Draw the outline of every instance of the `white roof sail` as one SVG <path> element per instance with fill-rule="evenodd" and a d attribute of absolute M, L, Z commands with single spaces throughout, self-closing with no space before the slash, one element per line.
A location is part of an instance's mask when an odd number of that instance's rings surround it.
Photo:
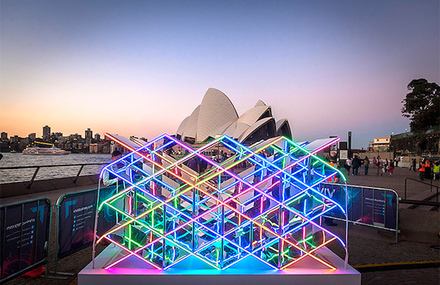
<path fill-rule="evenodd" d="M 218 90 L 213 88 L 209 88 L 204 97 L 200 106 L 200 110 L 198 119 L 197 124 L 197 135 L 196 142 L 204 142 L 207 138 L 216 136 L 215 131 L 224 125 L 230 122 L 237 120 L 238 116 L 237 112 L 235 108 L 230 100 L 225 94 Z"/>
<path fill-rule="evenodd" d="M 189 118 L 189 116 L 187 117 L 182 121 L 177 130 L 176 134 L 178 135 L 182 135 L 183 133 Z"/>
<path fill-rule="evenodd" d="M 242 134 L 238 139 L 241 144 L 243 142 L 251 135 L 262 126 L 265 124 L 269 124 L 271 120 L 275 125 L 275 122 L 273 118 L 271 117 L 267 118 L 264 118 L 258 121 L 250 127 L 244 132 Z"/>
<path fill-rule="evenodd" d="M 234 129 L 236 124 L 236 121 L 232 121 L 234 122 L 229 122 L 222 126 L 214 132 L 214 135 L 219 135 L 226 134 L 228 129 L 232 127 L 230 126 L 235 126 L 231 128 Z M 232 138 L 232 135 L 228 135 L 231 136 Z"/>
<path fill-rule="evenodd" d="M 262 100 L 258 100 L 254 107 L 262 106 L 266 106 L 266 105 Z"/>
<path fill-rule="evenodd" d="M 276 133 L 277 135 L 281 135 L 289 137 L 292 137 L 290 125 L 287 119 L 281 119 L 276 122 Z"/>
<path fill-rule="evenodd" d="M 253 125 L 254 123 L 258 121 L 265 112 L 269 109 L 270 109 L 270 106 L 257 106 L 247 111 L 241 116 L 239 118 L 237 122 L 239 124 L 246 124 L 249 126 Z"/>
<path fill-rule="evenodd" d="M 237 124 L 232 137 L 235 139 L 239 138 L 243 133 L 249 129 L 250 125 L 242 123 L 239 123 L 237 120 Z"/>
<path fill-rule="evenodd" d="M 221 134 L 229 135 L 227 136 L 233 137 L 235 132 L 235 130 L 237 127 L 237 121 L 235 121 Z"/>
<path fill-rule="evenodd" d="M 182 134 L 182 139 L 183 141 L 185 137 L 188 137 L 196 139 L 197 131 L 197 123 L 200 109 L 200 105 L 198 105 L 189 117 L 186 124 Z"/>
<path fill-rule="evenodd" d="M 278 131 L 281 126 L 288 120 L 286 119 L 281 119 L 277 121 L 276 124 L 276 130 Z"/>

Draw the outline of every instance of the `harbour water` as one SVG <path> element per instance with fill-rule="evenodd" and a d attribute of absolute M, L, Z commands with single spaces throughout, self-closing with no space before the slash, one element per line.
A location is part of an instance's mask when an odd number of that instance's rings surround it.
<path fill-rule="evenodd" d="M 2 153 L 3 157 L 0 161 L 0 167 L 32 166 L 55 165 L 63 165 L 89 163 L 110 163 L 110 154 L 77 154 L 73 153 L 68 155 L 23 155 L 20 153 Z M 81 166 L 73 166 L 71 167 L 62 167 L 40 168 L 35 179 L 37 180 L 59 178 L 63 177 L 76 176 Z M 0 183 L 4 183 L 24 181 L 30 181 L 35 171 L 35 168 L 28 168 L 24 169 L 0 170 Z M 81 175 L 98 174 L 104 165 L 88 165 L 83 168 Z"/>

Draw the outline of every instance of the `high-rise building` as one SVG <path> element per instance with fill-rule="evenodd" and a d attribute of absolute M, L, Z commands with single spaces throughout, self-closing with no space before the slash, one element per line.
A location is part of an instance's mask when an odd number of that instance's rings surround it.
<path fill-rule="evenodd" d="M 95 133 L 95 140 L 96 142 L 100 142 L 100 134 L 99 133 Z"/>
<path fill-rule="evenodd" d="M 92 139 L 93 137 L 93 131 L 89 128 L 88 127 L 85 131 L 85 139 L 89 139 L 88 138 Z"/>
<path fill-rule="evenodd" d="M 1 132 L 1 139 L 4 140 L 8 140 L 8 134 L 5 132 Z"/>
<path fill-rule="evenodd" d="M 49 140 L 50 136 L 51 128 L 47 125 L 43 127 L 43 140 Z"/>
<path fill-rule="evenodd" d="M 36 138 L 36 133 L 30 133 L 28 136 L 29 140 L 34 141 Z"/>

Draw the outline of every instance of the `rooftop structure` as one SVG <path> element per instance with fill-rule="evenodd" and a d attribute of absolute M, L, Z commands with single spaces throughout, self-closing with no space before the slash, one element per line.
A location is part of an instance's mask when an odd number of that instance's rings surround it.
<path fill-rule="evenodd" d="M 380 150 L 386 150 L 389 148 L 390 144 L 390 137 L 381 137 L 377 138 L 374 138 L 374 141 L 369 143 L 369 149 Z"/>

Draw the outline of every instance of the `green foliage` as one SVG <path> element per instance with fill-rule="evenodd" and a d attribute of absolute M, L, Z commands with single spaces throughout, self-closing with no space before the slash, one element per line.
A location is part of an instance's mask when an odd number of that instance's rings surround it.
<path fill-rule="evenodd" d="M 412 131 L 421 131 L 440 124 L 440 87 L 435 82 L 429 83 L 426 79 L 422 78 L 423 79 L 414 79 L 409 83 L 407 87 L 410 92 L 402 102 L 403 103 L 402 112 L 403 116 L 411 119 L 410 126 Z"/>

